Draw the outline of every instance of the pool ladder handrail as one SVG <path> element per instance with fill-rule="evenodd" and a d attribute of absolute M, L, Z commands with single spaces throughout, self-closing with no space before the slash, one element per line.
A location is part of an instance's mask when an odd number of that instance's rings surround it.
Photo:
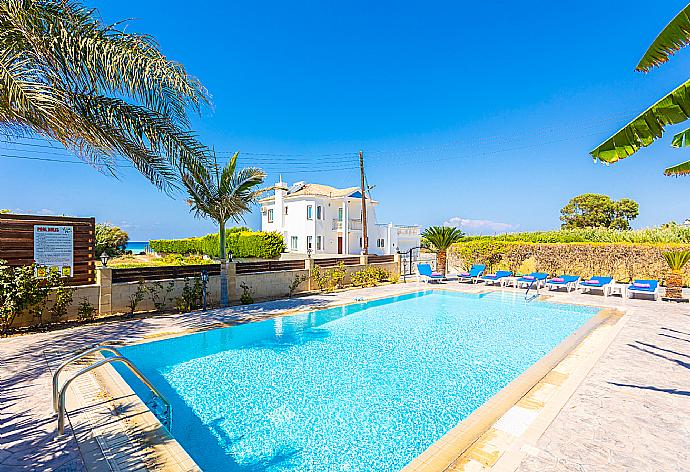
<path fill-rule="evenodd" d="M 115 348 L 111 346 L 96 346 L 81 353 L 67 360 L 61 364 L 53 375 L 53 405 L 54 409 L 58 414 L 58 435 L 64 434 L 64 424 L 66 408 L 65 403 L 66 392 L 68 387 L 76 378 L 101 366 L 115 362 L 121 362 L 141 380 L 152 392 L 156 396 L 162 401 L 165 407 L 165 416 L 162 424 L 170 431 L 172 430 L 172 408 L 170 403 L 164 396 L 145 376 L 130 360 L 125 357 Z M 90 354 L 103 351 L 110 352 L 116 355 L 101 360 L 85 367 L 78 371 L 64 383 L 61 389 L 59 389 L 59 374 L 66 367 L 76 361 Z"/>
<path fill-rule="evenodd" d="M 529 302 L 530 301 L 531 301 L 539 295 L 539 280 L 535 279 L 530 284 L 527 289 L 525 293 L 525 300 Z M 530 290 L 531 290 L 535 283 L 536 283 L 536 295 L 535 295 L 528 299 L 528 295 Z"/>

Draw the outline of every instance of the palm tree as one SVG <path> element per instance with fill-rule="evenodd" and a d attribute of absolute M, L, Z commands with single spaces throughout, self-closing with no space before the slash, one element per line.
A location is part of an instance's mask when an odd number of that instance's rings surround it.
<path fill-rule="evenodd" d="M 0 127 L 4 133 L 19 137 L 37 134 L 59 142 L 83 160 L 104 171 L 115 174 L 117 156 L 124 157 L 157 187 L 167 190 L 174 187 L 180 169 L 190 168 L 197 173 L 207 162 L 208 148 L 201 144 L 190 130 L 188 110 L 199 112 L 201 107 L 210 103 L 209 95 L 199 81 L 189 76 L 182 65 L 165 57 L 151 36 L 123 32 L 123 22 L 105 26 L 96 16 L 95 11 L 71 0 L 0 0 Z"/>
<path fill-rule="evenodd" d="M 596 159 L 607 163 L 613 163 L 632 155 L 642 147 L 646 147 L 663 135 L 666 126 L 685 122 L 690 116 L 690 79 L 665 96 L 589 153 Z M 664 28 L 647 50 L 635 70 L 644 73 L 668 61 L 670 56 L 690 43 L 690 5 L 688 5 Z M 690 160 L 665 169 L 664 174 L 676 176 L 690 174 Z M 690 127 L 672 137 L 672 146 L 677 147 L 690 146 Z"/>
<path fill-rule="evenodd" d="M 447 249 L 453 244 L 460 241 L 464 237 L 464 233 L 460 229 L 446 226 L 435 226 L 427 228 L 422 234 L 422 237 L 431 244 L 437 253 L 437 269 L 444 275 L 446 274 L 447 256 Z"/>
<path fill-rule="evenodd" d="M 250 205 L 256 202 L 258 198 L 265 190 L 255 188 L 264 182 L 266 174 L 259 168 L 245 168 L 236 170 L 239 153 L 237 151 L 222 169 L 213 153 L 213 163 L 210 169 L 200 172 L 186 171 L 182 173 L 182 181 L 190 196 L 189 202 L 196 217 L 204 217 L 211 218 L 219 224 L 219 252 L 223 269 L 226 262 L 226 236 L 225 225 L 230 218 L 239 223 L 244 220 L 243 215 L 250 211 Z M 221 273 L 221 305 L 226 306 L 228 302 L 227 284 L 224 269 Z"/>

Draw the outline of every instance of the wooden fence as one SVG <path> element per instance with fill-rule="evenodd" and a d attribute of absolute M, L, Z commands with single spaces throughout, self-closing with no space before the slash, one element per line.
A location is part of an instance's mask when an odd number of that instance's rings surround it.
<path fill-rule="evenodd" d="M 360 257 L 358 256 L 356 257 L 338 258 L 334 258 L 314 259 L 314 265 L 324 268 L 337 266 L 342 262 L 346 266 L 360 265 Z"/>
<path fill-rule="evenodd" d="M 368 263 L 372 264 L 383 263 L 389 263 L 394 262 L 395 258 L 395 255 L 369 255 L 368 258 Z"/>
<path fill-rule="evenodd" d="M 210 276 L 220 274 L 220 264 L 203 264 L 199 265 L 173 266 L 125 268 L 120 269 L 116 268 L 112 268 L 112 283 L 158 280 L 192 277 L 200 277 L 202 270 L 206 270 Z"/>
<path fill-rule="evenodd" d="M 9 266 L 24 266 L 31 265 L 34 261 L 34 226 L 39 225 L 64 226 L 73 226 L 73 241 L 74 271 L 68 285 L 85 285 L 95 283 L 95 218 L 87 218 L 8 214 L 0 214 L 0 259 L 6 260 Z"/>
<path fill-rule="evenodd" d="M 305 269 L 305 260 L 286 260 L 280 261 L 265 261 L 241 263 L 236 263 L 236 274 L 240 275 L 261 272 L 271 272 L 280 271 Z"/>

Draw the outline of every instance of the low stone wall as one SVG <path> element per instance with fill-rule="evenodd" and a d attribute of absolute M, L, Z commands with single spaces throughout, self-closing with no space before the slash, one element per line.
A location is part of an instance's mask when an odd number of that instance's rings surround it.
<path fill-rule="evenodd" d="M 309 277 L 310 271 L 306 269 L 299 270 L 291 270 L 272 272 L 259 272 L 250 274 L 236 275 L 236 290 L 234 296 L 230 295 L 230 300 L 237 302 L 242 292 L 242 283 L 250 288 L 252 297 L 256 300 L 283 298 L 287 297 L 289 293 L 289 285 L 298 277 Z M 310 279 L 300 283 L 294 294 L 310 291 Z"/>
<path fill-rule="evenodd" d="M 137 303 L 135 312 L 157 310 L 153 299 L 155 295 L 159 303 L 164 302 L 164 310 L 176 309 L 175 301 L 182 296 L 185 284 L 194 284 L 194 278 L 183 278 L 156 280 L 144 280 L 133 282 L 112 283 L 112 268 L 103 268 L 98 270 L 97 284 L 74 287 L 72 306 L 68 307 L 67 315 L 59 320 L 63 322 L 77 319 L 79 305 L 84 299 L 97 309 L 97 316 L 106 316 L 111 314 L 126 313 L 130 311 L 130 300 L 142 286 L 145 290 L 142 299 Z M 236 274 L 236 264 L 230 262 L 227 266 L 227 280 L 229 300 L 230 304 L 239 304 L 243 284 L 250 288 L 252 298 L 257 301 L 271 299 L 284 298 L 289 295 L 289 287 L 296 278 L 307 278 L 298 285 L 293 294 L 305 293 L 317 289 L 310 277 L 313 260 L 306 260 L 304 269 L 282 270 Z M 210 308 L 219 306 L 220 298 L 221 276 L 211 274 L 207 286 L 207 303 Z M 34 315 L 25 313 L 15 319 L 12 328 L 19 328 L 52 322 L 47 308 L 41 319 Z M 396 255 L 396 261 L 370 265 L 382 268 L 394 274 L 399 274 L 399 262 Z M 351 274 L 363 269 L 367 264 L 345 266 L 346 273 L 344 284 L 348 286 L 351 282 Z M 54 290 L 49 297 L 46 307 L 53 306 L 54 298 Z"/>

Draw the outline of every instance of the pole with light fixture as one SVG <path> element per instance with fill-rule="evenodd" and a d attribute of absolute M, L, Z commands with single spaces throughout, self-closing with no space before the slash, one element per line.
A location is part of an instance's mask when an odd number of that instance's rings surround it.
<path fill-rule="evenodd" d="M 207 286 L 209 279 L 209 275 L 208 271 L 204 269 L 204 270 L 201 271 L 202 291 L 203 297 L 203 311 L 207 311 Z"/>
<path fill-rule="evenodd" d="M 109 261 L 110 257 L 105 251 L 100 255 L 100 259 L 103 267 L 107 267 L 107 262 Z"/>

